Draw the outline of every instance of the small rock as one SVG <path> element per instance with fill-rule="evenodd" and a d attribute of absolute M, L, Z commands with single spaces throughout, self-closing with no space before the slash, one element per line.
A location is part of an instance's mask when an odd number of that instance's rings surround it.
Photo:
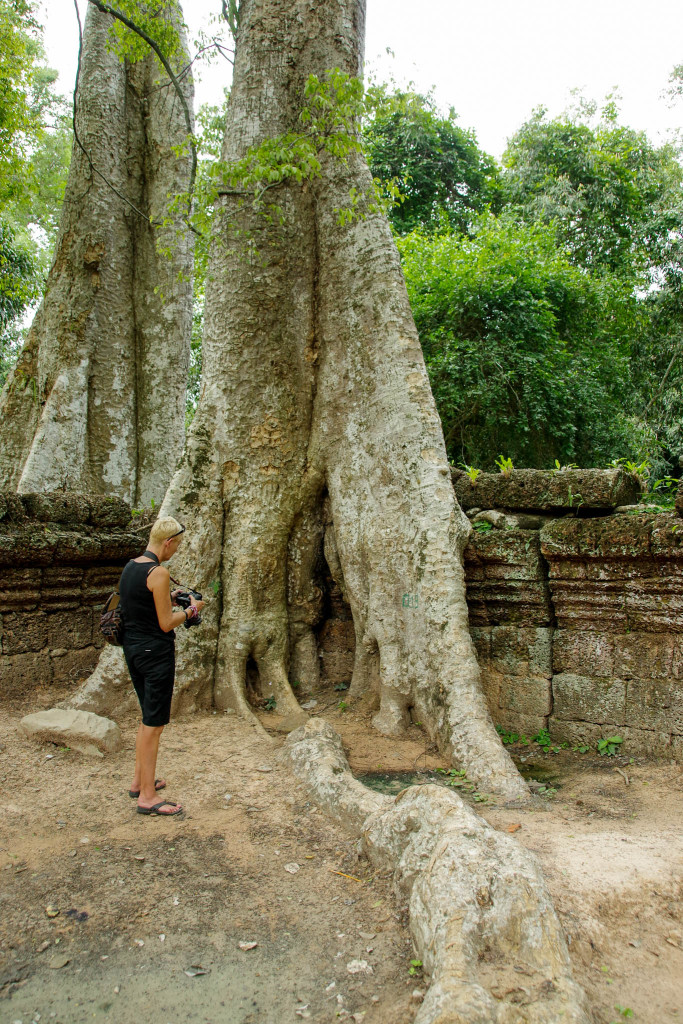
<path fill-rule="evenodd" d="M 373 969 L 366 960 L 361 960 L 355 959 L 346 964 L 348 973 L 353 974 L 363 973 L 366 974 L 373 974 Z"/>
<path fill-rule="evenodd" d="M 294 862 L 286 864 L 285 863 L 284 870 L 291 874 L 297 874 L 300 870 L 300 865 Z"/>
<path fill-rule="evenodd" d="M 642 944 L 643 943 L 639 940 L 629 940 L 629 945 L 636 949 L 641 948 Z"/>
<path fill-rule="evenodd" d="M 139 862 L 144 862 L 146 858 L 145 859 L 145 855 L 134 855 L 133 859 Z"/>
<path fill-rule="evenodd" d="M 380 1001 L 380 997 L 375 994 L 371 996 L 371 1002 L 376 1003 L 378 1003 Z"/>
<path fill-rule="evenodd" d="M 225 793 L 224 796 L 224 800 L 227 802 L 231 801 L 233 797 L 231 793 Z"/>
<path fill-rule="evenodd" d="M 273 771 L 272 767 L 265 765 L 263 765 L 256 768 L 257 771 L 263 773 L 268 773 Z"/>
<path fill-rule="evenodd" d="M 318 701 L 315 699 L 311 699 L 306 702 L 301 704 L 301 707 L 306 710 L 309 710 L 317 706 Z"/>
<path fill-rule="evenodd" d="M 70 850 L 69 855 L 70 857 L 74 857 L 77 855 L 77 851 L 75 849 L 71 851 Z"/>
<path fill-rule="evenodd" d="M 144 940 L 137 939 L 133 941 L 137 946 L 141 947 L 144 946 Z"/>
<path fill-rule="evenodd" d="M 327 986 L 326 985 L 325 991 L 328 992 L 333 991 L 331 990 L 335 988 L 337 982 L 333 981 Z"/>
<path fill-rule="evenodd" d="M 54 956 L 50 961 L 48 965 L 50 969 L 60 969 L 66 966 L 70 962 L 70 958 L 65 956 Z"/>
<path fill-rule="evenodd" d="M 166 937 L 164 933 L 160 933 L 162 934 L 159 934 L 159 940 L 162 942 L 164 942 Z"/>
<path fill-rule="evenodd" d="M 376 937 L 376 933 L 372 933 L 361 931 L 358 932 L 359 936 L 367 941 L 371 941 Z"/>
<path fill-rule="evenodd" d="M 116 985 L 114 988 L 114 994 L 118 995 L 120 992 L 120 986 Z"/>
<path fill-rule="evenodd" d="M 80 839 L 80 843 L 85 845 L 90 843 L 90 838 L 88 837 L 83 837 Z"/>
<path fill-rule="evenodd" d="M 183 972 L 189 977 L 195 977 L 203 975 L 208 975 L 211 970 L 203 968 L 201 965 L 192 965 Z"/>
<path fill-rule="evenodd" d="M 41 943 L 37 950 L 39 952 L 43 952 L 50 947 L 51 943 L 47 940 L 46 940 Z"/>
<path fill-rule="evenodd" d="M 422 1001 L 425 994 L 423 990 L 419 989 L 415 989 L 412 993 L 411 998 L 415 1001 Z"/>
<path fill-rule="evenodd" d="M 258 943 L 255 941 L 242 941 L 238 943 L 239 947 L 242 951 L 248 951 L 257 947 Z"/>
<path fill-rule="evenodd" d="M 60 912 L 58 908 L 51 904 L 45 908 L 46 915 L 50 918 L 54 918 L 58 916 Z"/>

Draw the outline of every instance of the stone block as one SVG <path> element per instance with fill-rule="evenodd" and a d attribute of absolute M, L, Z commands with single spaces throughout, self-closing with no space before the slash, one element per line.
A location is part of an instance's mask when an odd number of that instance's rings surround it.
<path fill-rule="evenodd" d="M 627 684 L 624 723 L 630 727 L 672 733 L 683 734 L 683 685 L 680 680 L 670 679 L 632 679 Z"/>
<path fill-rule="evenodd" d="M 482 582 L 467 581 L 467 600 L 471 623 L 476 626 L 497 625 L 507 623 L 529 626 L 546 626 L 551 623 L 553 615 L 546 582 L 492 581 L 487 579 Z"/>
<path fill-rule="evenodd" d="M 660 757 L 670 759 L 674 757 L 671 733 L 654 730 L 650 730 L 627 727 L 623 727 L 613 731 L 622 738 L 623 742 L 620 746 L 620 753 L 627 755 L 639 755 L 649 757 Z M 612 734 L 603 729 L 603 735 L 607 737 Z"/>
<path fill-rule="evenodd" d="M 38 685 L 50 685 L 52 677 L 52 669 L 49 654 L 46 649 L 38 653 L 28 653 L 9 656 L 4 655 L 0 656 L 0 698 L 14 698 L 33 691 Z"/>
<path fill-rule="evenodd" d="M 73 684 L 74 686 L 88 677 L 94 669 L 101 653 L 99 648 L 92 645 L 78 650 L 68 650 L 62 654 L 50 652 L 53 674 L 53 684 Z"/>
<path fill-rule="evenodd" d="M 13 525 L 6 531 L 0 532 L 0 566 L 19 566 L 26 567 L 48 565 L 52 563 L 55 549 L 57 545 L 56 535 L 43 524 L 30 524 L 25 526 Z"/>
<path fill-rule="evenodd" d="M 0 613 L 7 611 L 29 610 L 37 607 L 40 599 L 40 590 L 43 568 L 5 568 L 0 574 Z"/>
<path fill-rule="evenodd" d="M 97 561 L 101 556 L 101 546 L 98 535 L 60 529 L 55 535 L 55 543 L 54 560 L 55 564 L 76 565 Z"/>
<path fill-rule="evenodd" d="M 683 736 L 671 735 L 671 752 L 670 757 L 678 763 L 683 763 Z"/>
<path fill-rule="evenodd" d="M 47 616 L 48 642 L 50 648 L 65 648 L 70 650 L 82 648 L 90 645 L 92 641 L 92 611 L 88 608 L 81 607 L 71 610 L 56 611 Z"/>
<path fill-rule="evenodd" d="M 553 707 L 553 719 L 569 721 L 584 721 L 596 724 L 623 724 L 625 720 L 626 685 L 623 680 L 611 678 L 591 677 L 565 672 L 553 676 L 552 683 Z"/>
<path fill-rule="evenodd" d="M 625 606 L 629 628 L 634 631 L 663 632 L 681 632 L 683 628 L 683 578 L 673 577 L 662 578 L 657 579 L 636 579 L 625 591 Z"/>
<path fill-rule="evenodd" d="M 452 476 L 455 493 L 462 508 L 501 509 L 508 511 L 520 510 L 530 512 L 557 511 L 569 511 L 577 506 L 577 496 L 580 495 L 583 508 L 612 509 L 619 505 L 636 503 L 641 492 L 639 480 L 621 469 L 599 470 L 567 470 L 560 472 L 527 469 L 515 470 L 508 474 L 481 473 L 474 483 L 462 470 L 452 469 Z"/>
<path fill-rule="evenodd" d="M 522 676 L 512 676 L 502 675 L 498 695 L 498 706 L 518 716 L 534 716 L 545 717 L 551 712 L 551 692 L 549 677 L 528 675 Z"/>
<path fill-rule="evenodd" d="M 505 675 L 520 675 L 545 676 L 548 680 L 552 674 L 552 629 L 545 627 L 521 627 L 506 625 L 492 627 L 491 635 L 491 657 L 493 666 Z"/>
<path fill-rule="evenodd" d="M 470 627 L 470 635 L 474 644 L 478 660 L 480 664 L 489 660 L 491 656 L 491 636 L 492 630 L 488 627 Z"/>
<path fill-rule="evenodd" d="M 82 599 L 84 604 L 98 607 L 104 603 L 113 590 L 117 589 L 122 570 L 120 566 L 105 565 L 85 568 L 82 585 Z"/>
<path fill-rule="evenodd" d="M 42 611 L 33 611 L 25 612 L 21 611 L 13 614 L 3 614 L 3 621 L 2 654 L 11 655 L 29 652 L 38 652 L 45 648 L 48 642 L 47 637 L 47 617 Z"/>
<path fill-rule="evenodd" d="M 122 531 L 98 531 L 98 537 L 101 547 L 100 556 L 102 560 L 114 563 L 121 567 L 131 558 L 135 558 L 142 554 L 146 548 L 146 540 L 141 535 Z"/>
<path fill-rule="evenodd" d="M 543 716 L 522 714 L 503 708 L 498 708 L 492 716 L 495 724 L 508 732 L 516 732 L 530 740 L 542 730 L 547 727 L 547 718 Z"/>
<path fill-rule="evenodd" d="M 559 743 L 566 742 L 573 746 L 588 746 L 592 752 L 596 753 L 598 741 L 602 738 L 602 727 L 589 722 L 579 721 L 566 721 L 558 719 L 553 714 L 549 720 L 549 730 L 554 741 Z"/>
<path fill-rule="evenodd" d="M 90 503 L 87 496 L 78 493 L 53 491 L 52 492 L 27 493 L 20 495 L 28 517 L 35 520 L 76 525 L 88 523 L 90 513 Z"/>
<path fill-rule="evenodd" d="M 633 632 L 614 636 L 614 674 L 624 679 L 650 678 L 657 679 L 669 677 L 672 673 L 674 638 L 665 634 L 645 632 Z M 609 673 L 601 671 L 597 674 L 604 675 Z"/>
<path fill-rule="evenodd" d="M 626 599 L 623 583 L 614 583 L 594 582 L 590 585 L 583 581 L 568 581 L 550 580 L 550 592 L 558 627 L 562 629 L 583 630 L 594 630 L 606 632 L 625 632 L 629 627 L 626 611 Z"/>
<path fill-rule="evenodd" d="M 600 631 L 590 631 L 566 629 L 559 629 L 554 632 L 552 647 L 553 669 L 555 673 L 571 672 L 581 675 L 608 677 L 615 673 L 615 634 Z"/>
<path fill-rule="evenodd" d="M 86 754 L 100 756 L 120 750 L 123 742 L 121 732 L 117 724 L 111 720 L 86 711 L 52 709 L 25 716 L 20 723 L 20 727 L 26 736 L 39 741 L 56 743 L 68 746 Z"/>
<path fill-rule="evenodd" d="M 661 515 L 653 522 L 650 541 L 650 548 L 652 556 L 657 559 L 673 560 L 679 566 L 683 560 L 683 530 L 678 516 L 672 513 L 667 515 Z"/>
<path fill-rule="evenodd" d="M 481 682 L 482 690 L 484 694 L 489 712 L 494 720 L 497 721 L 496 715 L 499 709 L 499 692 L 501 676 L 499 672 L 491 668 L 490 662 L 480 664 Z"/>
<path fill-rule="evenodd" d="M 84 570 L 80 567 L 56 566 L 44 568 L 41 590 L 41 607 L 46 611 L 51 611 L 78 607 L 81 603 L 81 590 Z"/>
<path fill-rule="evenodd" d="M 91 509 L 90 514 L 90 521 L 94 526 L 103 527 L 126 527 L 130 522 L 132 517 L 131 508 L 124 500 L 115 496 L 92 496 L 90 500 Z"/>

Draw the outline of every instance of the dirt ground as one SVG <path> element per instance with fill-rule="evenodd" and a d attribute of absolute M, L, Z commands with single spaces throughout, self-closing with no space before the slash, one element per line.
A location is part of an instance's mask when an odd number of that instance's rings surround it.
<path fill-rule="evenodd" d="M 276 756 L 283 737 L 265 741 L 231 715 L 208 713 L 175 721 L 163 734 L 159 770 L 169 783 L 165 793 L 184 802 L 185 814 L 169 819 L 140 817 L 128 795 L 135 720 L 121 721 L 127 749 L 102 759 L 26 740 L 16 728 L 23 714 L 52 705 L 59 695 L 51 690 L 0 713 L 0 1024 L 101 1021 L 159 1024 L 274 1024 L 305 1019 L 323 1024 L 345 1018 L 366 1024 L 410 1024 L 426 980 L 409 972 L 411 956 L 406 908 L 396 903 L 387 878 L 376 877 L 356 852 L 356 843 L 317 812 Z M 680 766 L 574 753 L 544 754 L 536 747 L 514 748 L 521 767 L 557 791 L 522 810 L 481 802 L 476 809 L 496 828 L 508 830 L 539 857 L 568 938 L 576 978 L 587 991 L 595 1024 L 631 1019 L 642 1024 L 672 1024 L 683 1019 L 683 922 L 680 899 L 683 884 L 683 770 Z M 386 740 L 372 731 L 364 712 L 337 708 L 339 694 L 321 695 L 313 714 L 323 714 L 342 734 L 354 772 L 411 772 L 443 766 L 416 727 L 405 741 Z M 354 960 L 368 965 L 356 974 L 347 970 Z M 276 724 L 275 716 L 262 715 L 265 726 Z"/>

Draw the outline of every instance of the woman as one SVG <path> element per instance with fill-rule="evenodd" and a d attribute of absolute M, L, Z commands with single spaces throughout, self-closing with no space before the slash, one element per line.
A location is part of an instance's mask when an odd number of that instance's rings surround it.
<path fill-rule="evenodd" d="M 120 602 L 124 628 L 123 648 L 126 661 L 142 710 L 142 722 L 137 732 L 135 774 L 129 795 L 137 799 L 137 809 L 140 814 L 169 816 L 182 812 L 182 805 L 171 801 L 157 801 L 157 791 L 166 787 L 165 779 L 154 779 L 161 731 L 169 721 L 175 670 L 175 629 L 186 621 L 196 620 L 205 602 L 190 598 L 191 606 L 187 609 L 173 608 L 171 600 L 169 571 L 159 563 L 171 558 L 179 548 L 185 528 L 172 517 L 162 517 L 153 525 L 147 550 L 124 567 L 119 586 Z"/>

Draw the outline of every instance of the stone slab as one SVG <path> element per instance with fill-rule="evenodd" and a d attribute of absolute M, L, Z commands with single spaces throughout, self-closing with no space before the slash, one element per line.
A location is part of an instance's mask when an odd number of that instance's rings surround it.
<path fill-rule="evenodd" d="M 616 506 L 636 503 L 641 493 L 641 487 L 638 479 L 621 469 L 599 470 L 568 470 L 559 472 L 527 469 L 514 470 L 509 474 L 481 473 L 473 483 L 464 471 L 452 468 L 452 476 L 455 493 L 462 508 L 497 509 L 509 511 L 542 512 L 546 511 L 567 512 L 577 507 L 580 498 L 582 509 L 613 510 Z"/>
<path fill-rule="evenodd" d="M 20 727 L 26 736 L 42 742 L 51 742 L 65 745 L 89 755 L 101 756 L 105 753 L 112 753 L 121 749 L 123 742 L 121 731 L 115 722 L 91 712 L 62 709 L 51 709 L 26 716 L 20 721 Z"/>

